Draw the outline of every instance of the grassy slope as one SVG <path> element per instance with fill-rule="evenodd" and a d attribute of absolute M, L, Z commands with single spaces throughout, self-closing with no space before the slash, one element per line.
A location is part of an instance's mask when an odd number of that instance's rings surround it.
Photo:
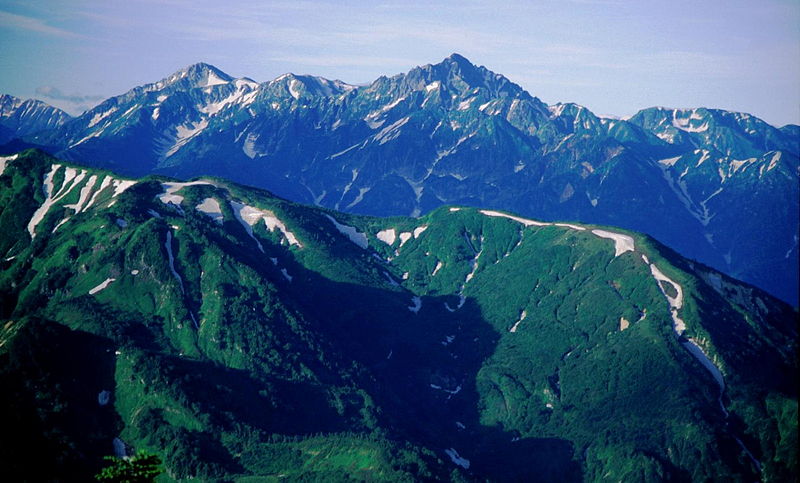
<path fill-rule="evenodd" d="M 697 269 L 648 239 L 636 236 L 636 252 L 614 257 L 612 241 L 561 226 L 530 227 L 470 210 L 440 209 L 420 219 L 378 219 L 327 213 L 369 234 L 370 251 L 364 251 L 339 234 L 322 212 L 223 182 L 184 189 L 183 215 L 154 198 L 162 190 L 157 180 L 143 181 L 113 200 L 105 193 L 92 212 L 77 215 L 50 236 L 49 232 L 69 210 L 54 206 L 28 246 L 25 226 L 42 199 L 40 184 L 50 160 L 32 154 L 10 164 L 3 177 L 0 249 L 18 258 L 2 262 L 3 376 L 18 397 L 2 400 L 12 409 L 30 401 L 37 412 L 19 411 L 18 432 L 38 425 L 59 430 L 31 431 L 19 455 L 43 444 L 89 452 L 90 457 L 51 453 L 55 473 L 83 460 L 81 471 L 90 473 L 116 433 L 132 445 L 163 453 L 171 476 L 279 475 L 327 479 L 347 475 L 357 479 L 460 478 L 442 451 L 452 447 L 472 462 L 468 475 L 500 479 L 723 478 L 755 475 L 732 436 L 741 437 L 762 463 L 765 477 L 780 478 L 796 470 L 796 387 L 788 383 L 796 373 L 791 356 L 796 336 L 795 313 L 757 291 L 740 298 L 726 285 L 718 291 L 696 276 Z M 701 343 L 726 375 L 727 422 L 718 406 L 715 382 L 674 338 L 667 303 L 640 256 L 642 252 L 684 288 L 687 334 Z M 80 342 L 63 345 L 64 357 L 99 357 L 101 369 L 81 370 L 77 387 L 61 384 L 57 360 L 29 341 L 46 336 L 52 329 Z M 274 213 L 305 246 L 289 246 L 284 236 L 260 223 L 253 228 L 264 254 L 235 218 L 226 200 L 230 197 Z M 220 226 L 192 208 L 207 196 L 220 200 L 226 221 Z M 55 415 L 64 412 L 96 429 L 92 440 L 77 439 Z M 374 236 L 388 226 L 409 233 L 424 225 L 428 229 L 390 247 Z M 112 405 L 99 408 L 93 400 L 101 389 L 113 389 Z M 169 233 L 181 284 L 171 273 L 166 246 Z M 110 276 L 117 280 L 93 296 L 88 291 Z M 423 307 L 416 315 L 408 310 L 416 294 Z M 77 188 L 62 203 L 76 202 Z M 469 283 L 476 251 L 481 253 Z M 621 316 L 631 324 L 621 332 Z M 511 333 L 523 310 L 527 315 Z"/>

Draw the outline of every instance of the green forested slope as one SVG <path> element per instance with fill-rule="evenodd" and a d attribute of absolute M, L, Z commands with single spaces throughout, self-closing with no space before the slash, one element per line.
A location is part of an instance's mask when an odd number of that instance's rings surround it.
<path fill-rule="evenodd" d="M 150 449 L 165 460 L 166 478 L 360 480 L 476 479 L 507 480 L 692 479 L 786 479 L 797 471 L 796 311 L 766 294 L 680 257 L 644 236 L 590 226 L 545 224 L 500 213 L 463 208 L 441 208 L 419 219 L 356 217 L 287 202 L 265 193 L 211 178 L 185 185 L 154 177 L 127 183 L 111 173 L 76 167 L 31 150 L 7 161 L 0 177 L 0 324 L 0 399 L 7 429 L 0 441 L 5 466 L 20 479 L 87 479 L 100 468 L 102 457 L 117 450 Z"/>

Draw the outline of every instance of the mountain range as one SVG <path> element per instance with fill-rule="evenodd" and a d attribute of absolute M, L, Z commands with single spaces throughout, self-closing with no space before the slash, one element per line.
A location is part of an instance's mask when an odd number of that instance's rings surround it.
<path fill-rule="evenodd" d="M 161 455 L 168 478 L 224 481 L 289 480 L 451 481 L 712 480 L 787 481 L 797 474 L 797 310 L 763 291 L 682 256 L 648 236 L 612 227 L 539 220 L 492 209 L 445 205 L 418 217 L 376 218 L 294 203 L 264 191 L 210 176 L 184 182 L 152 175 L 137 180 L 29 150 L 0 158 L 0 403 L 4 417 L 0 456 L 6 476 L 13 480 L 88 480 L 101 467 L 103 455 L 147 449 Z"/>
<path fill-rule="evenodd" d="M 211 174 L 265 189 L 292 200 L 357 214 L 420 216 L 448 203 L 509 211 L 546 220 L 565 220 L 612 225 L 647 233 L 682 254 L 766 290 L 796 306 L 798 302 L 798 248 L 800 127 L 791 124 L 777 129 L 752 115 L 713 109 L 646 108 L 627 119 L 599 117 L 578 104 L 547 105 L 501 75 L 454 54 L 438 64 L 423 66 L 361 86 L 310 76 L 287 74 L 265 83 L 233 78 L 209 64 L 195 64 L 159 81 L 108 99 L 75 119 L 37 104 L 29 121 L 19 109 L 0 112 L 3 128 L 16 129 L 16 140 L 6 152 L 34 145 L 62 158 L 136 177 L 153 173 L 182 178 Z M 3 106 L 22 103 L 5 96 Z"/>

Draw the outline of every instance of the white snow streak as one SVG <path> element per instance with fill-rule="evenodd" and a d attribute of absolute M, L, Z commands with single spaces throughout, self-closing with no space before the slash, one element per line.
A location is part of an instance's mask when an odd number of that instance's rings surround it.
<path fill-rule="evenodd" d="M 107 279 L 98 285 L 91 289 L 88 293 L 91 295 L 93 295 L 105 289 L 108 285 L 116 280 L 115 278 L 107 278 Z"/>
<path fill-rule="evenodd" d="M 669 303 L 673 320 L 673 326 L 675 331 L 679 336 L 682 335 L 686 328 L 685 322 L 678 316 L 678 310 L 681 309 L 683 301 L 683 294 L 681 286 L 676 283 L 661 272 L 654 264 L 650 264 L 651 272 L 654 278 L 657 280 L 659 288 L 667 299 Z M 673 286 L 677 293 L 674 297 L 670 296 L 664 289 L 661 284 L 661 282 L 665 282 Z"/>
<path fill-rule="evenodd" d="M 171 244 L 172 244 L 172 232 L 167 230 L 165 245 L 167 251 L 168 257 L 169 267 L 173 275 L 179 283 L 181 291 L 181 293 L 184 293 L 184 289 L 183 282 L 181 276 L 177 272 L 175 268 L 174 261 L 174 257 Z"/>
<path fill-rule="evenodd" d="M 71 190 L 67 189 L 65 192 L 64 188 L 69 180 L 70 176 L 68 176 L 71 172 L 73 178 L 75 172 L 70 168 L 66 168 L 65 173 L 65 177 L 61 188 L 58 194 L 53 195 L 54 188 L 53 179 L 56 173 L 62 165 L 58 164 L 53 164 L 50 171 L 44 176 L 43 189 L 45 195 L 45 199 L 42 205 L 34 213 L 28 224 L 27 228 L 32 238 L 36 235 L 35 228 L 42 220 L 44 216 L 53 204 L 67 194 Z"/>
<path fill-rule="evenodd" d="M 521 313 L 520 317 L 517 322 L 516 322 L 508 332 L 515 333 L 520 323 L 526 318 L 527 314 L 527 313 L 524 309 Z"/>
<path fill-rule="evenodd" d="M 495 211 L 491 210 L 479 210 L 482 214 L 493 217 L 501 217 L 510 219 L 517 222 L 521 223 L 526 226 L 547 226 L 552 224 L 519 217 Z"/>
<path fill-rule="evenodd" d="M 464 468 L 465 469 L 469 469 L 470 465 L 470 461 L 468 459 L 462 458 L 454 448 L 450 448 L 445 450 L 445 452 L 450 458 L 453 463 Z"/>
<path fill-rule="evenodd" d="M 112 194 L 112 198 L 119 195 L 131 187 L 136 184 L 136 181 L 130 180 L 117 180 L 113 180 L 114 188 L 114 193 Z"/>
<path fill-rule="evenodd" d="M 339 232 L 348 237 L 349 240 L 363 249 L 367 249 L 368 245 L 368 241 L 366 235 L 360 232 L 355 228 L 351 226 L 342 224 L 337 221 L 331 216 L 326 214 L 325 216 L 331 221 Z"/>

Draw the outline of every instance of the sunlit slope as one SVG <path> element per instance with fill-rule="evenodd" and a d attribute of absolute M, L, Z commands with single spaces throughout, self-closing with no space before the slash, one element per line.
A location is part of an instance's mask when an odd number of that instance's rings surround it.
<path fill-rule="evenodd" d="M 784 478 L 796 470 L 796 312 L 769 295 L 680 257 L 644 236 L 607 227 L 542 222 L 492 210 L 443 207 L 419 219 L 358 217 L 291 203 L 266 193 L 208 177 L 182 184 L 163 179 L 126 180 L 107 172 L 77 167 L 31 151 L 6 160 L 0 178 L 2 353 L 3 404 L 15 429 L 1 440 L 11 466 L 21 473 L 34 450 L 48 463 L 38 467 L 44 477 L 68 470 L 91 474 L 102 455 L 144 447 L 162 454 L 170 477 L 234 478 L 247 475 L 329 479 L 333 476 L 383 480 L 431 478 L 525 479 Z"/>

